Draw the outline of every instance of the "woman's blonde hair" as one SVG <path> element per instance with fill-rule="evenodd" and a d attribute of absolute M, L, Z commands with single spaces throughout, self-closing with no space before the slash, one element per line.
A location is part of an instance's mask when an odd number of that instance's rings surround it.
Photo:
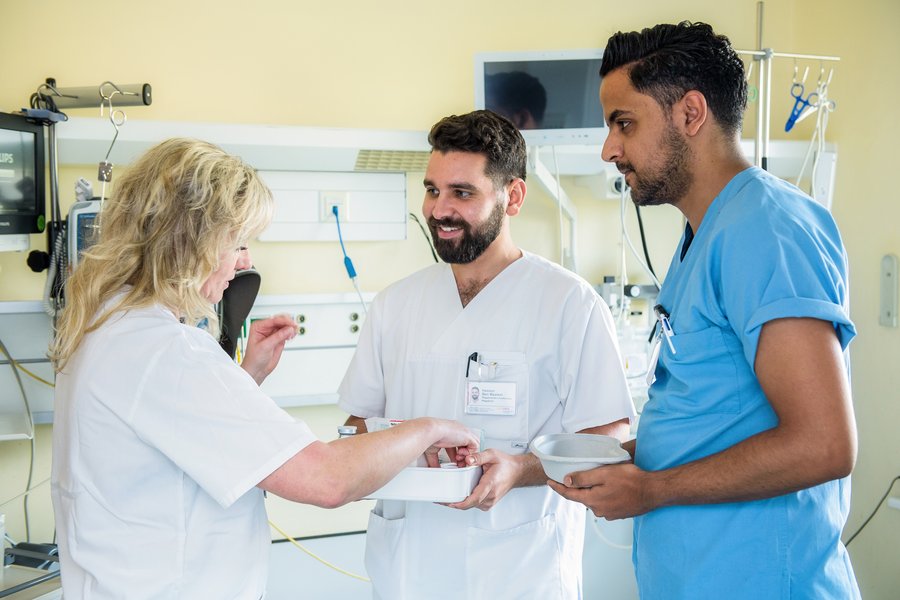
<path fill-rule="evenodd" d="M 137 160 L 118 181 L 113 196 L 105 202 L 99 216 L 99 240 L 81 256 L 78 267 L 66 284 L 66 305 L 60 316 L 50 355 L 57 371 L 62 370 L 86 334 L 100 327 L 114 312 L 158 304 L 165 306 L 187 322 L 194 323 L 207 319 L 210 332 L 218 336 L 219 326 L 214 307 L 201 293 L 201 286 L 218 267 L 221 255 L 258 235 L 269 224 L 274 208 L 272 194 L 253 169 L 214 145 L 197 140 L 176 138 L 160 143 Z M 119 301 L 100 312 L 102 306 L 119 292 L 125 292 Z"/>

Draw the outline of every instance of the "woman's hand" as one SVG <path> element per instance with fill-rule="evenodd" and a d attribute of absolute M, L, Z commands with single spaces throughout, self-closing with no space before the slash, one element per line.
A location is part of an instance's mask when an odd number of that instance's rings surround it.
<path fill-rule="evenodd" d="M 431 419 L 437 429 L 438 439 L 424 452 L 428 467 L 439 467 L 438 453 L 441 448 L 445 449 L 451 460 L 456 461 L 460 448 L 466 448 L 469 453 L 477 452 L 479 445 L 479 437 L 467 427 L 455 421 L 440 419 Z"/>
<path fill-rule="evenodd" d="M 286 342 L 294 337 L 297 332 L 297 325 L 289 315 L 277 315 L 266 319 L 255 320 L 251 325 L 248 337 L 247 348 L 241 365 L 254 379 L 260 385 L 278 364 Z"/>

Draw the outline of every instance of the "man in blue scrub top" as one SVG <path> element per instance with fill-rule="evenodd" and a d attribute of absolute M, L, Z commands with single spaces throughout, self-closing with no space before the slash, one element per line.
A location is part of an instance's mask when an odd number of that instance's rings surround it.
<path fill-rule="evenodd" d="M 749 164 L 740 150 L 739 136 L 747 95 L 743 65 L 727 40 L 705 24 L 685 22 L 611 36 L 603 56 L 600 96 L 610 130 L 603 148 L 603 159 L 617 164 L 639 205 L 673 204 L 688 221 L 659 296 L 658 360 L 636 440 L 627 444 L 635 463 L 609 466 L 567 476 L 567 487 L 549 482 L 562 496 L 585 503 L 597 515 L 612 519 L 634 516 L 634 559 L 641 599 L 715 599 L 860 598 L 846 549 L 839 539 L 849 510 L 849 477 L 858 450 L 845 351 L 855 332 L 848 310 L 848 259 L 832 215 L 798 189 Z"/>

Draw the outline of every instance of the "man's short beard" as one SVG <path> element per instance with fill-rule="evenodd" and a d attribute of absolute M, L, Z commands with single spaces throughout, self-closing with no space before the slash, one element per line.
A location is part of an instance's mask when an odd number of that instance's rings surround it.
<path fill-rule="evenodd" d="M 691 149 L 670 122 L 663 138 L 663 146 L 666 152 L 664 165 L 654 172 L 635 173 L 635 185 L 631 190 L 631 197 L 634 203 L 640 206 L 645 206 L 665 204 L 676 204 L 687 192 L 693 181 L 693 176 L 687 165 Z"/>
<path fill-rule="evenodd" d="M 504 203 L 499 198 L 487 219 L 474 229 L 470 224 L 458 219 L 435 219 L 431 216 L 428 221 L 435 249 L 438 254 L 444 262 L 452 264 L 468 264 L 478 259 L 498 236 L 503 226 L 505 211 Z M 441 239 L 438 235 L 437 231 L 440 225 L 461 228 L 463 234 L 457 239 Z"/>

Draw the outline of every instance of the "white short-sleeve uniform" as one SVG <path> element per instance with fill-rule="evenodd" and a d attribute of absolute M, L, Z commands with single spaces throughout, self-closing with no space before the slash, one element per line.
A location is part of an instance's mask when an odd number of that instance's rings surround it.
<path fill-rule="evenodd" d="M 434 265 L 396 283 L 376 297 L 361 335 L 358 348 L 340 388 L 340 407 L 359 417 L 383 416 L 402 419 L 426 416 L 454 419 L 485 431 L 485 446 L 513 454 L 526 453 L 528 443 L 539 434 L 577 431 L 634 416 L 609 310 L 591 287 L 579 277 L 535 255 L 525 253 L 491 281 L 464 309 L 452 271 L 448 264 Z M 410 502 L 398 507 L 379 504 L 369 519 L 365 563 L 377 597 L 387 600 L 533 598 L 580 598 L 584 507 L 565 500 L 545 485 L 511 490 L 491 511 L 462 511 L 426 502 Z M 480 380 L 515 388 L 515 414 L 467 414 L 465 405 L 467 394 Z M 468 358 L 477 352 L 483 369 Z"/>
<path fill-rule="evenodd" d="M 102 327 L 86 336 L 57 380 L 53 437 L 52 495 L 59 539 L 63 590 L 66 600 L 127 598 L 134 599 L 261 598 L 265 591 L 270 538 L 262 491 L 254 486 L 315 439 L 306 425 L 293 419 L 260 391 L 255 381 L 226 355 L 208 332 L 179 322 L 171 312 L 157 306 L 115 314 Z"/>

